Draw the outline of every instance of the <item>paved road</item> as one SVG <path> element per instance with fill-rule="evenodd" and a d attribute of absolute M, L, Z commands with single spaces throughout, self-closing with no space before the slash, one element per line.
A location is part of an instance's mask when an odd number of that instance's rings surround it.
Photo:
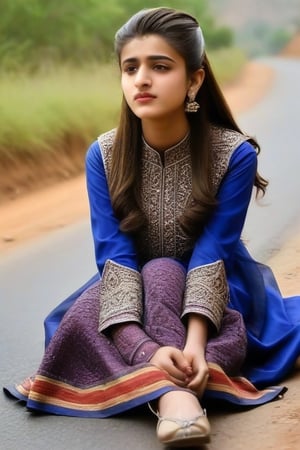
<path fill-rule="evenodd" d="M 299 174 L 300 160 L 299 140 L 300 136 L 300 105 L 297 99 L 300 94 L 300 60 L 281 60 L 265 60 L 264 62 L 272 66 L 275 70 L 276 77 L 268 96 L 253 109 L 239 118 L 239 123 L 244 131 L 255 136 L 261 145 L 262 149 L 259 159 L 259 170 L 270 182 L 267 195 L 259 208 L 254 203 L 250 209 L 245 234 L 249 239 L 249 247 L 255 257 L 264 260 L 268 258 L 273 251 L 278 249 L 283 241 L 295 227 L 300 231 L 300 204 L 299 200 L 300 186 L 300 178 Z"/>
<path fill-rule="evenodd" d="M 95 272 L 92 247 L 88 223 L 83 223 L 58 231 L 41 240 L 13 251 L 0 260 L 0 385 L 19 380 L 36 369 L 43 351 L 43 318 L 57 303 Z M 277 60 L 266 60 L 276 70 L 276 80 L 268 96 L 253 110 L 239 118 L 243 129 L 254 134 L 262 145 L 260 164 L 261 171 L 271 182 L 269 192 L 264 201 L 264 207 L 251 206 L 245 232 L 251 252 L 256 258 L 265 259 L 280 246 L 287 233 L 300 221 L 300 203 L 298 197 L 300 190 L 300 152 L 298 147 L 300 140 L 300 112 L 299 95 L 300 65 L 299 61 Z M 132 449 L 157 450 L 161 448 L 156 441 L 154 430 L 154 419 L 138 414 L 133 416 L 101 420 L 91 419 L 79 419 L 50 416 L 33 416 L 4 396 L 0 396 L 0 450 L 51 450 Z M 225 413 L 219 414 L 215 412 L 210 415 L 213 431 L 213 440 L 209 450 L 268 449 L 296 449 L 300 437 L 299 412 L 300 396 L 299 388 L 283 403 L 271 404 L 243 414 Z M 289 381 L 291 387 L 300 385 L 298 376 Z M 287 432 L 289 437 L 281 442 L 278 433 Z M 283 414 L 282 405 L 289 406 L 289 415 Z"/>

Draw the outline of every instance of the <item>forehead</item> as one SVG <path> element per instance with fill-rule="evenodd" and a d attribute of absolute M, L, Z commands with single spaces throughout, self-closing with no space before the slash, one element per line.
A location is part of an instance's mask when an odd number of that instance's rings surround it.
<path fill-rule="evenodd" d="M 133 38 L 125 44 L 121 52 L 120 57 L 121 62 L 127 59 L 145 59 L 154 55 L 166 56 L 172 59 L 176 62 L 184 62 L 184 61 L 180 54 L 162 37 L 157 35 L 152 35 L 139 36 Z"/>

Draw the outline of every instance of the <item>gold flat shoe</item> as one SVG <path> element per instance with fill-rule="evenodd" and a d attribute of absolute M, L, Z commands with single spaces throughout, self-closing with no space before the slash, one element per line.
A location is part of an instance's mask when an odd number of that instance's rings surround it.
<path fill-rule="evenodd" d="M 162 417 L 149 406 L 151 410 L 158 418 L 157 428 L 156 431 L 158 440 L 163 444 L 172 447 L 182 447 L 180 448 L 195 446 L 200 446 L 210 442 L 210 425 L 206 415 L 206 411 L 204 409 L 202 414 L 192 419 L 184 420 L 172 418 Z"/>

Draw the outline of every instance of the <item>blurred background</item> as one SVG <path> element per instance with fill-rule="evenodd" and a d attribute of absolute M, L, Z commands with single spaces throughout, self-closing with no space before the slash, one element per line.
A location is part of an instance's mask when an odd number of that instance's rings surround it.
<path fill-rule="evenodd" d="M 87 145 L 98 135 L 116 125 L 120 100 L 119 77 L 113 54 L 113 40 L 115 32 L 133 13 L 142 8 L 163 5 L 186 10 L 197 17 L 203 29 L 207 45 L 207 50 L 221 86 L 234 82 L 249 59 L 280 53 L 297 38 L 300 28 L 300 0 L 242 0 L 136 0 L 111 0 L 106 2 L 101 0 L 0 0 L 0 204 L 19 195 L 42 186 L 73 177 L 83 171 L 84 155 Z"/>
<path fill-rule="evenodd" d="M 14 383 L 35 372 L 43 352 L 43 318 L 60 302 L 96 272 L 83 173 L 86 148 L 99 134 L 116 126 L 120 102 L 119 72 L 113 53 L 113 40 L 116 30 L 134 13 L 142 8 L 163 5 L 186 10 L 197 17 L 203 29 L 209 57 L 218 80 L 226 92 L 233 87 L 235 99 L 248 105 L 244 114 L 237 113 L 241 128 L 257 137 L 262 149 L 259 159 L 261 173 L 271 181 L 267 195 L 258 209 L 256 203 L 250 209 L 244 238 L 254 257 L 261 261 L 269 261 L 273 253 L 279 252 L 280 286 L 291 286 L 292 294 L 299 294 L 300 216 L 299 192 L 300 88 L 300 0 L 71 0 L 0 0 L 0 371 L 0 386 Z M 0 399 L 0 448 L 4 450 L 87 450 L 130 449 L 157 450 L 161 448 L 154 437 L 154 427 L 147 417 L 122 417 L 102 421 L 64 417 L 30 415 L 3 395 Z M 300 385 L 298 376 L 286 402 L 277 406 L 271 405 L 241 414 L 231 413 L 211 416 L 214 433 L 210 450 L 224 450 L 299 449 L 299 419 Z M 297 243 L 292 242 L 285 257 L 281 249 L 286 235 L 296 235 Z M 71 206 L 78 214 L 75 219 Z"/>

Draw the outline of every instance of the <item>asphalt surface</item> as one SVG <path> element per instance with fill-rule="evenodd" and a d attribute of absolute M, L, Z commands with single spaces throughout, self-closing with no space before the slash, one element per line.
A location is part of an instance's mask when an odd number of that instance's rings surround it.
<path fill-rule="evenodd" d="M 95 273 L 95 266 L 89 224 L 85 221 L 70 227 L 50 233 L 47 237 L 13 250 L 0 258 L 0 386 L 19 381 L 36 370 L 43 352 L 43 319 L 53 307 Z M 299 168 L 300 164 L 300 112 L 299 95 L 300 65 L 299 61 L 271 59 L 264 61 L 276 70 L 276 78 L 269 93 L 253 110 L 239 117 L 239 122 L 244 130 L 256 136 L 262 147 L 259 171 L 271 181 L 267 197 L 263 201 L 263 206 L 251 205 L 244 235 L 253 256 L 261 260 L 267 260 L 272 253 L 278 250 L 284 240 L 300 223 L 300 204 L 298 197 L 300 190 Z M 146 411 L 139 411 L 132 415 L 100 420 L 37 415 L 30 414 L 19 404 L 0 394 L 0 450 L 53 450 L 129 449 L 144 450 L 157 450 L 161 448 L 155 437 L 155 419 Z M 288 450 L 297 449 L 300 436 L 300 397 L 299 386 L 300 377 L 296 375 L 287 381 L 292 393 L 286 400 L 241 413 L 208 411 L 213 430 L 210 450 L 267 449 L 275 448 Z M 299 416 L 282 414 L 282 404 L 298 410 Z M 289 439 L 280 440 L 277 431 L 289 434 Z"/>

